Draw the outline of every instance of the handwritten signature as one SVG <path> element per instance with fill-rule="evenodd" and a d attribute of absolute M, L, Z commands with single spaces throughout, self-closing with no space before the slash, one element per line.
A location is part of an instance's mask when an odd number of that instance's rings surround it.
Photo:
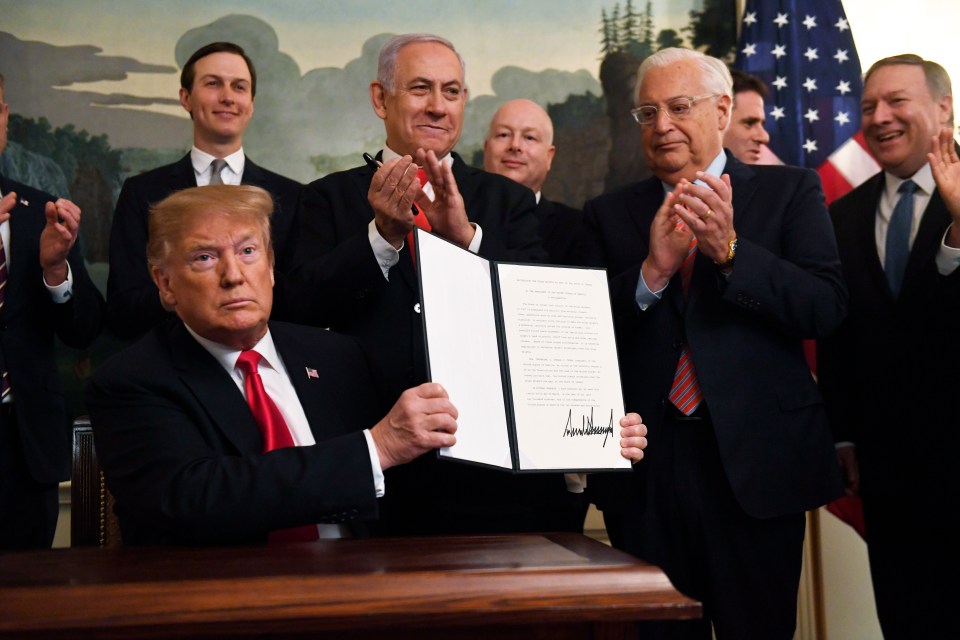
<path fill-rule="evenodd" d="M 573 426 L 572 417 L 572 409 L 568 411 L 568 415 L 562 437 L 590 436 L 604 434 L 603 448 L 605 447 L 608 437 L 613 436 L 613 429 L 614 419 L 613 410 L 611 409 L 609 422 L 607 426 L 598 425 L 594 424 L 593 408 L 591 408 L 589 416 L 585 415 L 581 415 L 581 426 L 578 428 Z"/>

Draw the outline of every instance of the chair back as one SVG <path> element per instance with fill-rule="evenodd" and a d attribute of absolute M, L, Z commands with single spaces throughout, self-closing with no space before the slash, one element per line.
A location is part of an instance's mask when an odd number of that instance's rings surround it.
<path fill-rule="evenodd" d="M 99 464 L 94 445 L 94 437 L 89 417 L 81 416 L 73 422 L 73 448 L 71 482 L 71 547 L 90 546 L 115 547 L 121 544 L 119 522 L 113 510 L 114 499 L 106 487 L 103 474 Z"/>

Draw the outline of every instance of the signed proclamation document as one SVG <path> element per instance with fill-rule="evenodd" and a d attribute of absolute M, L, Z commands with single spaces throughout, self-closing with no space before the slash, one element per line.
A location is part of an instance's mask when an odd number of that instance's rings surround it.
<path fill-rule="evenodd" d="M 555 472 L 629 470 L 632 464 L 620 455 L 619 421 L 624 410 L 606 273 L 600 269 L 492 262 L 418 229 L 416 243 L 429 380 L 442 383 L 459 412 L 456 446 L 440 450 L 440 457 L 522 472 L 548 471 Z"/>

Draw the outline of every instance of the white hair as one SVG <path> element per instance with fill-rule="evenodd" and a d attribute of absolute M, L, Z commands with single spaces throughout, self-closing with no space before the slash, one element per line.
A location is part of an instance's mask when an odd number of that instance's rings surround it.
<path fill-rule="evenodd" d="M 733 82 L 732 77 L 725 63 L 718 59 L 696 50 L 672 47 L 660 50 L 645 59 L 638 69 L 633 103 L 637 104 L 641 87 L 646 74 L 650 70 L 654 68 L 661 68 L 685 60 L 694 60 L 700 69 L 705 90 L 712 94 L 725 95 L 733 99 Z"/>

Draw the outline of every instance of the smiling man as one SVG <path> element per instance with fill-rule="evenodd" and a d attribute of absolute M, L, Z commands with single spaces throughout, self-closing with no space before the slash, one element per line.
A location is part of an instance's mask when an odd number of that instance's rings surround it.
<path fill-rule="evenodd" d="M 627 410 L 639 413 L 649 425 L 651 448 L 634 474 L 589 478 L 615 544 L 662 567 L 677 588 L 705 604 L 702 621 L 669 624 L 667 637 L 710 639 L 712 626 L 719 640 L 747 638 L 793 638 L 806 512 L 842 494 L 836 455 L 822 402 L 803 355 L 802 339 L 832 332 L 844 317 L 846 298 L 839 260 L 818 176 L 810 170 L 780 166 L 747 166 L 723 150 L 722 141 L 731 116 L 732 81 L 724 62 L 692 50 L 666 48 L 647 58 L 638 70 L 634 111 L 652 178 L 591 200 L 585 207 L 585 258 L 588 265 L 607 267 Z"/>
<path fill-rule="evenodd" d="M 107 484 L 114 495 L 125 544 L 223 544 L 306 541 L 346 534 L 340 525 L 355 527 L 377 517 L 377 498 L 387 490 L 382 472 L 438 447 L 454 445 L 457 413 L 440 384 L 422 384 L 401 394 L 384 418 L 382 411 L 394 401 L 382 402 L 367 358 L 355 341 L 328 331 L 271 321 L 274 255 L 270 236 L 271 195 L 256 186 L 218 186 L 195 187 L 173 194 L 151 208 L 147 253 L 151 274 L 165 305 L 179 318 L 155 328 L 142 339 L 98 368 L 88 389 L 87 403 Z"/>
<path fill-rule="evenodd" d="M 249 184 L 262 187 L 274 196 L 278 206 L 273 218 L 279 280 L 291 266 L 293 244 L 289 239 L 296 223 L 301 187 L 299 183 L 259 167 L 245 155 L 242 144 L 243 135 L 254 113 L 257 77 L 253 63 L 240 46 L 227 42 L 215 42 L 200 48 L 185 63 L 181 73 L 180 103 L 193 122 L 193 146 L 189 154 L 176 162 L 127 179 L 118 198 L 111 230 L 107 300 L 109 325 L 117 335 L 129 338 L 138 337 L 170 315 L 164 308 L 146 266 L 146 246 L 149 207 L 173 192 L 190 187 L 212 184 Z"/>
<path fill-rule="evenodd" d="M 416 224 L 430 227 L 434 233 L 492 260 L 541 261 L 546 257 L 539 240 L 534 193 L 513 180 L 467 166 L 454 149 L 460 136 L 467 99 L 464 62 L 449 40 L 426 34 L 407 34 L 387 40 L 379 54 L 377 77 L 368 87 L 373 110 L 384 122 L 386 139 L 376 167 L 367 165 L 327 176 L 305 188 L 302 229 L 293 279 L 302 320 L 357 336 L 382 368 L 394 395 L 427 379 L 419 285 L 408 235 Z M 579 528 L 557 520 L 558 511 L 546 505 L 579 501 L 579 496 L 568 492 L 562 474 L 518 476 L 441 461 L 427 456 L 388 475 L 391 487 L 381 507 L 382 532 L 396 534 L 480 533 Z"/>
<path fill-rule="evenodd" d="M 956 542 L 960 535 L 960 486 L 953 452 L 957 450 L 960 407 L 956 399 L 959 379 L 955 363 L 960 357 L 956 329 L 960 306 L 960 173 L 952 134 L 954 114 L 950 79 L 941 65 L 911 54 L 881 59 L 866 72 L 861 104 L 863 135 L 882 171 L 830 206 L 850 295 L 850 315 L 836 336 L 819 344 L 818 370 L 847 475 L 848 489 L 862 497 L 872 578 L 878 615 L 885 638 L 960 638 L 960 624 L 952 609 L 951 594 L 937 587 L 948 568 L 943 559 L 956 556 Z"/>
<path fill-rule="evenodd" d="M 550 262 L 554 264 L 572 264 L 576 261 L 574 253 L 579 234 L 582 217 L 582 211 L 557 202 L 550 201 L 542 197 L 541 189 L 551 168 L 556 149 L 553 143 L 554 134 L 552 121 L 546 111 L 533 101 L 522 99 L 516 99 L 504 103 L 492 117 L 484 147 L 484 170 L 508 177 L 532 190 L 537 198 L 537 215 L 540 223 L 539 232 Z"/>

